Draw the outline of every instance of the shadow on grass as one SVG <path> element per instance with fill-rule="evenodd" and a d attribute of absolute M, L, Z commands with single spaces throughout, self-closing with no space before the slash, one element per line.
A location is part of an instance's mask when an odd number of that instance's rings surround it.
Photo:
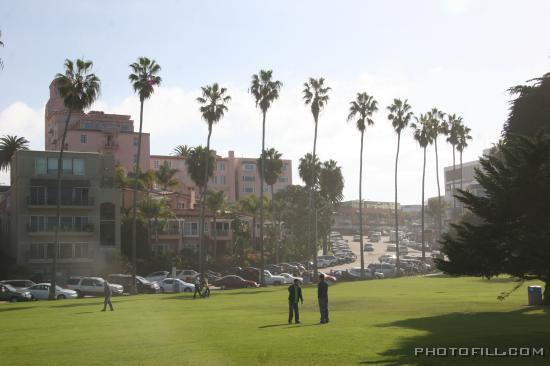
<path fill-rule="evenodd" d="M 266 290 L 264 289 L 262 290 L 244 290 L 236 292 L 230 292 L 224 294 L 226 295 L 249 295 L 262 293 L 266 293 Z"/>
<path fill-rule="evenodd" d="M 362 360 L 359 364 L 375 364 L 387 366 L 410 365 L 460 365 L 471 362 L 477 365 L 515 365 L 519 364 L 538 365 L 548 365 L 548 353 L 550 349 L 550 307 L 530 307 L 526 306 L 518 310 L 507 312 L 454 313 L 430 317 L 408 319 L 380 325 L 381 328 L 406 328 L 424 332 L 426 334 L 402 338 L 396 347 L 381 353 L 373 360 Z M 530 358 L 506 357 L 472 357 L 468 358 L 460 357 L 439 357 L 415 356 L 415 348 L 433 348 L 468 347 L 476 347 L 505 350 L 511 347 L 522 347 L 537 348 L 544 347 L 546 353 L 544 357 L 539 356 Z"/>
<path fill-rule="evenodd" d="M 88 303 L 76 302 L 74 302 L 66 304 L 54 305 L 49 306 L 49 308 L 71 308 L 75 307 L 92 306 L 99 306 L 98 304 L 104 305 L 103 304 L 103 300 L 102 298 L 100 302 L 99 299 L 97 303 L 86 302 Z"/>
<path fill-rule="evenodd" d="M 27 307 L 0 307 L 0 313 L 3 312 L 15 311 L 22 310 L 31 309 L 35 307 L 36 306 L 29 306 Z"/>
<path fill-rule="evenodd" d="M 165 294 L 160 296 L 160 299 L 165 300 L 199 300 L 203 299 L 198 297 L 194 299 L 192 293 L 180 293 L 176 294 Z"/>

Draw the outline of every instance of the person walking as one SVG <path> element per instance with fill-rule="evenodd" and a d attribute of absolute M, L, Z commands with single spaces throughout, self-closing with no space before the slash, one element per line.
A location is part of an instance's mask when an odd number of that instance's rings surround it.
<path fill-rule="evenodd" d="M 291 324 L 294 314 L 295 323 L 298 324 L 300 323 L 299 317 L 299 313 L 298 302 L 300 301 L 303 306 L 302 288 L 299 285 L 299 280 L 295 279 L 293 284 L 288 287 L 289 297 L 288 296 L 289 304 L 289 314 L 288 323 Z"/>
<path fill-rule="evenodd" d="M 112 291 L 109 285 L 108 281 L 104 281 L 104 307 L 102 310 L 102 311 L 106 311 L 107 305 L 109 305 L 111 311 L 115 310 L 114 309 L 111 300 Z"/>
<path fill-rule="evenodd" d="M 208 284 L 208 279 L 206 278 L 204 278 L 202 282 L 202 288 L 205 290 L 202 293 L 202 297 L 209 297 L 210 293 L 210 290 Z"/>
<path fill-rule="evenodd" d="M 318 292 L 318 299 L 320 311 L 320 317 L 321 315 L 320 322 L 321 324 L 325 324 L 329 322 L 328 301 L 328 285 L 325 279 L 324 273 L 319 275 Z"/>
<path fill-rule="evenodd" d="M 199 275 L 197 275 L 195 279 L 195 289 L 194 293 L 193 298 L 196 298 L 197 293 L 198 294 L 200 299 L 202 291 L 202 283 L 201 276 Z"/>

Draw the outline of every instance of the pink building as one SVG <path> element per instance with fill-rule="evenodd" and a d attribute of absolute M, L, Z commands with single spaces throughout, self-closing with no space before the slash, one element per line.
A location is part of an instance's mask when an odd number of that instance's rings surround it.
<path fill-rule="evenodd" d="M 134 132 L 134 122 L 129 115 L 107 114 L 103 112 L 91 111 L 87 113 L 81 112 L 73 112 L 68 127 L 65 148 L 68 151 L 93 152 L 103 154 L 114 155 L 115 165 L 123 167 L 128 172 L 133 172 L 137 155 L 138 132 Z M 66 118 L 68 112 L 53 81 L 50 85 L 50 97 L 46 105 L 45 114 L 45 150 L 59 150 Z M 142 170 L 148 169 L 149 165 L 150 146 L 148 133 L 143 133 L 140 157 L 140 166 Z"/>
<path fill-rule="evenodd" d="M 260 196 L 261 181 L 259 173 L 260 166 L 257 163 L 257 158 L 236 158 L 235 172 L 236 186 L 236 199 L 253 194 Z M 284 159 L 283 162 L 283 166 L 281 174 L 278 179 L 273 188 L 274 192 L 275 193 L 292 184 L 292 161 Z M 264 184 L 264 195 L 271 198 L 271 187 Z"/>

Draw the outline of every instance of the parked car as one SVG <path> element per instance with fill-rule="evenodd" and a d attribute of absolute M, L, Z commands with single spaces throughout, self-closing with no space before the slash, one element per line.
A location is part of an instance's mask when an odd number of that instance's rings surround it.
<path fill-rule="evenodd" d="M 67 287 L 72 290 L 76 290 L 78 297 L 91 296 L 104 296 L 104 285 L 105 279 L 98 277 L 71 277 L 69 279 Z M 113 295 L 122 295 L 124 290 L 123 286 L 119 284 L 109 283 L 111 290 Z"/>
<path fill-rule="evenodd" d="M 270 271 L 266 270 L 264 270 L 264 280 L 265 284 L 270 285 L 281 285 L 285 283 L 285 278 L 282 276 L 277 275 L 273 275 Z"/>
<path fill-rule="evenodd" d="M 169 272 L 167 271 L 157 271 L 159 272 L 154 272 L 146 276 L 145 279 L 151 282 L 159 282 L 169 276 Z"/>
<path fill-rule="evenodd" d="M 5 281 L 0 281 L 0 283 L 7 284 L 11 285 L 13 287 L 17 290 L 24 289 L 32 286 L 36 283 L 30 280 L 3 280 Z"/>
<path fill-rule="evenodd" d="M 333 255 L 325 255 L 321 256 L 318 256 L 317 259 L 325 260 L 328 262 L 328 266 L 338 265 L 337 264 L 337 258 Z"/>
<path fill-rule="evenodd" d="M 378 258 L 380 262 L 391 263 L 395 263 L 396 259 L 396 255 L 394 254 L 385 254 L 383 255 L 382 255 Z"/>
<path fill-rule="evenodd" d="M 186 282 L 191 282 L 193 279 L 198 273 L 197 271 L 193 270 L 182 270 L 178 272 L 177 271 L 176 277 Z"/>
<path fill-rule="evenodd" d="M 288 273 L 281 273 L 280 276 L 284 277 L 286 285 L 287 284 L 292 284 L 296 279 L 299 280 L 300 283 L 303 283 L 303 278 L 298 276 L 294 276 Z"/>
<path fill-rule="evenodd" d="M 396 273 L 396 268 L 394 264 L 388 263 L 372 263 L 368 265 L 369 270 L 378 272 L 383 273 L 385 277 L 390 277 L 395 275 Z"/>
<path fill-rule="evenodd" d="M 391 252 L 396 252 L 396 245 L 394 244 L 388 244 L 386 250 L 386 251 Z"/>
<path fill-rule="evenodd" d="M 324 272 L 319 271 L 318 273 L 320 274 L 324 274 L 325 278 L 325 281 L 330 282 L 336 282 L 337 280 L 337 278 L 335 276 L 328 274 Z"/>
<path fill-rule="evenodd" d="M 384 278 L 384 274 L 382 272 L 378 271 L 373 271 L 369 269 L 365 269 L 364 274 L 365 275 L 365 279 L 380 279 Z M 349 268 L 348 273 L 358 279 L 362 278 L 361 277 L 361 267 L 354 267 L 350 269 Z"/>
<path fill-rule="evenodd" d="M 375 251 L 374 250 L 374 246 L 372 244 L 368 245 L 370 244 L 365 244 L 363 250 L 369 252 Z"/>
<path fill-rule="evenodd" d="M 214 286 L 219 287 L 223 289 L 240 288 L 259 287 L 258 283 L 254 281 L 247 280 L 239 276 L 233 275 L 230 275 L 223 277 L 216 281 L 212 283 Z"/>
<path fill-rule="evenodd" d="M 50 283 L 40 283 L 29 287 L 26 291 L 29 291 L 33 299 L 38 300 L 45 300 L 49 299 L 49 296 L 51 285 Z M 64 289 L 59 286 L 56 286 L 55 298 L 58 300 L 74 298 L 78 297 L 76 291 L 68 289 Z"/>
<path fill-rule="evenodd" d="M 360 242 L 361 238 L 361 236 L 359 235 L 354 235 L 353 237 L 353 241 L 356 242 Z"/>
<path fill-rule="evenodd" d="M 260 277 L 260 271 L 258 268 L 252 267 L 246 267 L 242 269 L 242 270 L 238 275 L 243 278 L 247 280 L 256 282 L 259 281 Z"/>
<path fill-rule="evenodd" d="M 156 293 L 160 292 L 160 287 L 158 282 L 150 282 L 145 278 L 140 276 L 136 276 L 136 288 L 138 293 Z M 123 292 L 130 293 L 132 290 L 132 275 L 124 274 L 112 274 L 108 276 L 108 282 L 116 283 L 122 285 L 124 289 Z"/>
<path fill-rule="evenodd" d="M 277 275 L 283 272 L 283 268 L 279 265 L 273 264 L 269 264 L 265 266 L 265 269 L 270 271 L 273 274 Z"/>
<path fill-rule="evenodd" d="M 30 292 L 23 290 L 18 290 L 9 284 L 5 283 L 6 284 L 0 284 L 0 301 L 18 302 L 19 301 L 29 301 L 33 298 Z"/>
<path fill-rule="evenodd" d="M 209 272 L 206 272 L 205 275 L 208 281 L 208 283 L 213 283 L 211 282 L 215 281 L 222 277 L 221 276 L 217 276 Z M 196 283 L 197 277 L 201 277 L 200 273 L 198 273 L 192 278 L 192 280 L 187 282 L 192 283 Z"/>
<path fill-rule="evenodd" d="M 195 292 L 195 285 L 184 281 L 178 278 L 166 278 L 159 283 L 161 292 Z"/>

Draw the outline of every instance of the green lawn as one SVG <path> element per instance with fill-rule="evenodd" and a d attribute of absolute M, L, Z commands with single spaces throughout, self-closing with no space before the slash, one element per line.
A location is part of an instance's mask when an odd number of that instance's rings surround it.
<path fill-rule="evenodd" d="M 549 356 L 528 359 L 491 357 L 471 359 L 413 357 L 414 347 L 480 347 L 539 346 L 550 352 L 550 317 L 546 309 L 526 306 L 526 285 L 502 302 L 496 299 L 500 292 L 512 289 L 514 283 L 508 279 L 485 280 L 470 278 L 447 278 L 426 277 L 337 284 L 329 288 L 331 324 L 319 325 L 315 288 L 304 288 L 305 303 L 302 308 L 302 325 L 287 325 L 286 287 L 213 292 L 209 299 L 193 300 L 189 294 L 176 295 L 170 294 L 114 298 L 115 311 L 102 313 L 101 299 L 88 299 L 10 304 L 0 304 L 0 365 L 118 365 L 359 365 L 460 365 L 473 362 L 477 365 L 550 365 Z"/>

